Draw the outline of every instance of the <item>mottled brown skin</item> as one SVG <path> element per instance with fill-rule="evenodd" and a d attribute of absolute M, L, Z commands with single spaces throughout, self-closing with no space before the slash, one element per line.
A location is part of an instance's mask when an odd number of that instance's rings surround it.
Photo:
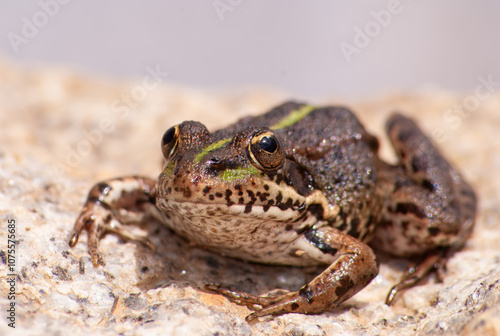
<path fill-rule="evenodd" d="M 202 246 L 225 255 L 255 262 L 300 266 L 328 264 L 326 270 L 296 292 L 256 296 L 208 285 L 207 289 L 224 295 L 239 304 L 261 308 L 247 317 L 248 322 L 262 316 L 290 313 L 320 313 L 338 305 L 366 286 L 378 273 L 379 265 L 371 247 L 398 256 L 423 258 L 418 267 L 412 268 L 390 292 L 386 302 L 391 303 L 399 290 L 413 286 L 430 272 L 437 269 L 440 275 L 449 255 L 462 247 L 472 230 L 476 208 L 476 198 L 472 189 L 443 157 L 413 121 L 400 115 L 392 115 L 387 124 L 387 131 L 401 163 L 393 166 L 383 162 L 377 157 L 378 141 L 368 133 L 349 110 L 339 107 L 315 108 L 292 102 L 281 105 L 261 116 L 245 118 L 232 125 L 212 134 L 199 122 L 185 122 L 168 130 L 162 140 L 162 151 L 165 158 L 164 169 L 157 180 L 140 177 L 130 177 L 102 182 L 93 188 L 76 223 L 70 245 L 75 246 L 82 230 L 88 231 L 88 244 L 94 266 L 105 265 L 98 251 L 98 240 L 106 231 L 152 246 L 146 238 L 133 235 L 121 223 L 140 221 L 152 215 L 177 233 Z"/>

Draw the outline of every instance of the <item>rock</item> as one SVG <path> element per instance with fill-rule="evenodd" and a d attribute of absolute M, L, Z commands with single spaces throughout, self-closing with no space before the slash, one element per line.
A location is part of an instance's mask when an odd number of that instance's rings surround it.
<path fill-rule="evenodd" d="M 257 114 L 287 99 L 284 93 L 259 90 L 221 93 L 206 92 L 165 83 L 147 92 L 142 101 L 126 100 L 143 80 L 119 83 L 87 77 L 56 69 L 27 69 L 2 61 L 0 65 L 0 222 L 2 278 L 15 273 L 15 299 L 9 299 L 10 283 L 2 280 L 0 301 L 4 317 L 0 330 L 2 335 L 47 334 L 158 335 L 162 334 L 219 335 L 394 335 L 436 334 L 445 335 L 500 335 L 500 229 L 500 180 L 496 176 L 500 168 L 500 95 L 497 91 L 479 101 L 478 107 L 471 111 L 455 108 L 478 98 L 436 90 L 383 96 L 367 101 L 326 100 L 315 104 L 341 104 L 351 106 L 369 130 L 382 138 L 382 155 L 392 161 L 394 157 L 383 133 L 383 124 L 389 114 L 396 109 L 417 119 L 424 130 L 434 138 L 447 157 L 460 169 L 475 188 L 479 196 L 479 212 L 474 233 L 463 250 L 455 254 L 449 262 L 444 283 L 438 283 L 432 275 L 420 285 L 401 293 L 391 307 L 384 305 L 385 295 L 402 274 L 407 261 L 385 258 L 379 276 L 363 291 L 334 310 L 313 316 L 290 314 L 250 325 L 243 319 L 251 311 L 200 289 L 206 283 L 216 283 L 257 294 L 280 288 L 296 290 L 320 270 L 257 265 L 227 258 L 192 246 L 155 222 L 137 226 L 137 232 L 150 235 L 160 250 L 156 253 L 142 246 L 108 235 L 101 241 L 100 249 L 107 262 L 105 267 L 93 268 L 88 257 L 85 234 L 74 249 L 67 246 L 71 229 L 90 187 L 101 179 L 132 174 L 154 176 L 159 173 L 161 164 L 160 139 L 167 128 L 186 119 L 203 121 L 212 131 L 248 114 Z M 15 264 L 11 272 L 8 267 L 8 223 L 15 219 Z M 9 306 L 15 301 L 15 329 L 8 327 Z"/>

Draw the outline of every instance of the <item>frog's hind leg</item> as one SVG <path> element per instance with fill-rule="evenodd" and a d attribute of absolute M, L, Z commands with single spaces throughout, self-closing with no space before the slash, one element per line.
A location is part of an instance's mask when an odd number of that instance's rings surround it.
<path fill-rule="evenodd" d="M 472 231 L 476 212 L 476 196 L 471 188 L 411 119 L 395 113 L 387 122 L 387 131 L 400 162 L 396 167 L 380 163 L 383 169 L 379 169 L 379 179 L 387 200 L 381 222 L 378 224 L 372 244 L 376 249 L 385 251 L 393 255 L 406 257 L 419 256 L 425 257 L 417 267 L 410 267 L 400 283 L 393 287 L 387 298 L 389 305 L 399 290 L 413 286 L 430 272 L 436 270 L 440 278 L 447 260 L 453 252 L 461 248 Z"/>
<path fill-rule="evenodd" d="M 302 238 L 295 241 L 295 247 L 310 258 L 331 263 L 329 267 L 298 291 L 285 293 L 275 293 L 262 296 L 255 296 L 242 292 L 229 290 L 212 285 L 206 285 L 205 289 L 221 294 L 238 304 L 247 306 L 252 309 L 257 305 L 263 307 L 246 317 L 248 323 L 259 317 L 271 315 L 277 316 L 288 313 L 317 314 L 337 306 L 351 297 L 366 286 L 378 273 L 379 265 L 375 255 L 370 247 L 357 239 L 329 226 L 324 226 L 316 229 L 309 229 Z"/>

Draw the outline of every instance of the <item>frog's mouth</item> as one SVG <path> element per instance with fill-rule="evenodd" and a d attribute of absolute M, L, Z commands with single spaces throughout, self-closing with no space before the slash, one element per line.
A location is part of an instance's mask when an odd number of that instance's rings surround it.
<path fill-rule="evenodd" d="M 203 217 L 225 217 L 229 216 L 266 219 L 276 221 L 285 221 L 296 220 L 302 216 L 307 210 L 304 204 L 300 207 L 284 205 L 255 205 L 235 204 L 229 205 L 222 203 L 210 203 L 186 201 L 178 201 L 158 198 L 157 201 L 157 207 L 164 211 L 178 215 L 176 216 Z"/>
<path fill-rule="evenodd" d="M 245 180 L 238 183 L 232 183 L 227 185 L 204 184 L 200 183 L 195 186 L 174 186 L 168 182 L 158 189 L 157 206 L 162 210 L 173 213 L 190 211 L 189 216 L 199 216 L 203 217 L 214 216 L 238 216 L 260 218 L 271 220 L 298 220 L 307 210 L 306 197 L 296 192 L 293 187 L 282 183 L 278 185 L 273 181 L 267 181 L 263 183 L 259 180 Z"/>

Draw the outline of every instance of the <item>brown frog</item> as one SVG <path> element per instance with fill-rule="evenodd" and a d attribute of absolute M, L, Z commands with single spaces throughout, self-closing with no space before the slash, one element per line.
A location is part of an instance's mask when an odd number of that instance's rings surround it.
<path fill-rule="evenodd" d="M 106 233 L 111 232 L 126 239 L 139 241 L 154 248 L 147 238 L 134 235 L 122 224 L 141 221 L 151 214 L 178 234 L 201 246 L 229 256 L 254 262 L 296 266 L 329 265 L 324 271 L 298 291 L 258 296 L 207 285 L 206 289 L 223 295 L 256 311 L 247 317 L 248 321 L 264 316 L 291 313 L 315 314 L 331 309 L 360 291 L 378 274 L 379 264 L 373 249 L 383 251 L 399 257 L 421 257 L 421 262 L 406 273 L 400 283 L 394 286 L 387 297 L 387 303 L 391 302 L 398 291 L 412 286 L 430 272 L 437 270 L 440 276 L 449 255 L 462 247 L 472 231 L 476 210 L 476 197 L 474 191 L 440 153 L 413 121 L 399 114 L 391 116 L 387 124 L 387 131 L 399 159 L 398 165 L 389 165 L 377 157 L 378 141 L 364 129 L 352 112 L 342 107 L 315 107 L 289 101 L 260 116 L 248 117 L 211 134 L 202 123 L 187 121 L 168 129 L 162 139 L 161 146 L 165 162 L 158 180 L 135 176 L 109 180 L 93 186 L 76 224 L 69 246 L 75 246 L 83 229 L 88 232 L 88 246 L 94 266 L 106 264 L 98 251 L 98 241 Z"/>

